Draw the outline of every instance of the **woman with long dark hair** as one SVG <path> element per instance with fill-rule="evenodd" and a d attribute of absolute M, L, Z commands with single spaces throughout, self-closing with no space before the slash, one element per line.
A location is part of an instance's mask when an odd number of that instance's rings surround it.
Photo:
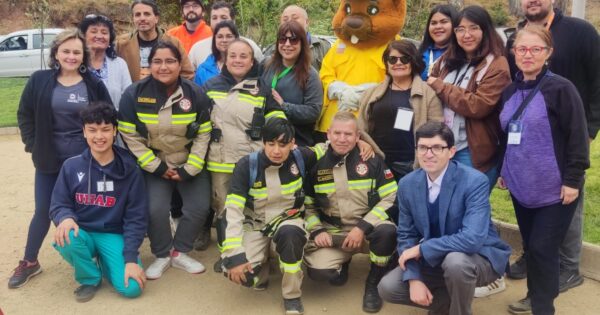
<path fill-rule="evenodd" d="M 426 81 L 435 63 L 447 49 L 453 34 L 453 24 L 455 19 L 458 15 L 458 12 L 453 5 L 442 4 L 434 7 L 431 11 L 427 20 L 426 27 L 421 44 L 419 47 L 419 55 L 421 55 L 425 64 L 423 71 L 421 73 L 421 77 L 423 81 Z"/>
<path fill-rule="evenodd" d="M 236 26 L 232 21 L 227 20 L 218 23 L 213 31 L 213 38 L 211 46 L 211 50 L 212 52 L 203 63 L 199 65 L 194 79 L 195 83 L 201 86 L 210 79 L 218 75 L 223 67 L 227 48 L 232 41 L 239 38 L 239 33 Z"/>

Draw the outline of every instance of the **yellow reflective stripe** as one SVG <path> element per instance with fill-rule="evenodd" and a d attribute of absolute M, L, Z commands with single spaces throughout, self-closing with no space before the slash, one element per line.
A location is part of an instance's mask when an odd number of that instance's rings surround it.
<path fill-rule="evenodd" d="M 316 159 L 319 160 L 325 155 L 325 150 L 319 145 L 314 145 L 316 146 L 310 148 L 315 152 L 316 156 Z"/>
<path fill-rule="evenodd" d="M 287 118 L 283 111 L 275 110 L 276 111 L 271 111 L 271 112 L 265 115 L 265 119 L 276 118 L 288 119 Z"/>
<path fill-rule="evenodd" d="M 389 183 L 384 185 L 377 189 L 380 196 L 382 198 L 392 193 L 397 191 L 397 185 L 395 182 L 391 182 Z"/>
<path fill-rule="evenodd" d="M 137 116 L 140 121 L 147 124 L 158 124 L 158 114 L 151 114 L 141 113 L 137 113 Z"/>
<path fill-rule="evenodd" d="M 286 263 L 281 260 L 281 257 L 279 260 L 280 264 L 280 268 L 282 269 L 284 273 L 296 273 L 301 271 L 301 266 L 302 260 L 300 260 L 294 263 Z"/>
<path fill-rule="evenodd" d="M 172 124 L 187 124 L 191 123 L 196 120 L 197 113 L 193 113 L 191 114 L 173 114 L 171 118 L 172 118 Z"/>
<path fill-rule="evenodd" d="M 314 198 L 313 198 L 309 196 L 305 196 L 305 199 L 304 204 L 311 205 L 315 204 L 314 203 Z"/>
<path fill-rule="evenodd" d="M 222 99 L 226 98 L 227 94 L 226 92 L 214 91 L 209 91 L 205 94 L 212 99 Z"/>
<path fill-rule="evenodd" d="M 128 133 L 132 133 L 136 131 L 136 125 L 128 122 L 118 120 L 118 130 L 122 132 Z"/>
<path fill-rule="evenodd" d="M 391 257 L 392 256 L 379 256 L 370 251 L 369 255 L 370 259 L 370 261 L 378 265 L 384 265 L 388 263 Z"/>
<path fill-rule="evenodd" d="M 227 173 L 232 173 L 235 166 L 235 164 L 229 163 L 219 163 L 208 161 L 208 165 L 207 169 L 212 172 Z"/>
<path fill-rule="evenodd" d="M 314 226 L 321 223 L 320 219 L 316 214 L 310 216 L 305 219 L 306 223 L 306 228 L 307 230 L 311 230 Z"/>
<path fill-rule="evenodd" d="M 267 198 L 268 194 L 267 193 L 267 189 L 266 187 L 264 188 L 257 188 L 259 189 L 251 188 L 249 191 L 249 195 L 250 195 L 255 198 Z"/>
<path fill-rule="evenodd" d="M 238 100 L 248 103 L 256 107 L 263 107 L 264 102 L 265 98 L 262 96 L 257 96 L 255 97 L 250 95 L 244 94 L 239 94 L 238 96 Z"/>
<path fill-rule="evenodd" d="M 372 184 L 373 179 L 366 179 L 362 180 L 352 180 L 348 181 L 348 185 L 350 190 L 370 189 Z"/>
<path fill-rule="evenodd" d="M 207 133 L 212 131 L 212 124 L 211 120 L 200 125 L 198 132 L 199 133 Z"/>
<path fill-rule="evenodd" d="M 388 216 L 385 210 L 385 209 L 382 208 L 378 206 L 375 206 L 371 211 L 372 213 L 380 219 L 383 220 L 387 220 L 388 218 Z"/>
<path fill-rule="evenodd" d="M 236 194 L 228 194 L 226 200 L 225 205 L 227 206 L 232 204 L 235 205 L 239 206 L 241 208 L 245 208 L 246 198 L 243 197 Z"/>
<path fill-rule="evenodd" d="M 238 238 L 240 237 L 236 238 L 228 238 L 223 241 L 223 243 L 220 248 L 221 252 L 232 249 L 237 248 L 242 246 L 242 238 Z"/>
<path fill-rule="evenodd" d="M 334 183 L 329 183 L 325 184 L 318 184 L 314 186 L 316 194 L 317 193 L 332 193 L 336 191 Z"/>
<path fill-rule="evenodd" d="M 189 154 L 188 157 L 187 163 L 194 166 L 199 169 L 202 170 L 205 164 L 205 160 L 201 159 L 201 158 L 194 154 Z"/>
<path fill-rule="evenodd" d="M 298 179 L 294 181 L 287 184 L 281 186 L 282 194 L 290 194 L 294 193 L 299 189 L 302 187 L 302 178 L 298 178 Z"/>
<path fill-rule="evenodd" d="M 149 163 L 155 159 L 155 156 L 152 150 L 148 150 L 147 152 L 138 158 L 138 164 L 142 167 L 146 166 Z"/>

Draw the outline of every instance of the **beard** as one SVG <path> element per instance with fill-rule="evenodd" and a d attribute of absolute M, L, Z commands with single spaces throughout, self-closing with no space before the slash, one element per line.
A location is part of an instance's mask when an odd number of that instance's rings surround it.
<path fill-rule="evenodd" d="M 188 22 L 193 23 L 197 22 L 202 18 L 201 15 L 199 15 L 193 12 L 189 12 L 185 17 L 185 20 Z"/>
<path fill-rule="evenodd" d="M 550 13 L 550 9 L 541 8 L 539 12 L 535 14 L 531 14 L 525 13 L 525 16 L 528 21 L 537 22 L 542 20 L 546 18 Z"/>

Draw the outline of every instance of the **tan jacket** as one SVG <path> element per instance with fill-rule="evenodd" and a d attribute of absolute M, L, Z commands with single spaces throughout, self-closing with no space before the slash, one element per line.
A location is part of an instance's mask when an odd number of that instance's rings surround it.
<path fill-rule="evenodd" d="M 127 63 L 132 82 L 140 81 L 140 58 L 138 36 L 138 31 L 135 32 L 118 36 L 116 40 L 115 49 L 118 56 L 124 59 Z M 179 50 L 182 58 L 180 75 L 184 78 L 191 80 L 193 80 L 195 75 L 195 70 L 192 66 L 185 50 L 183 46 L 178 39 L 167 34 L 161 29 L 157 29 L 159 39 L 171 41 Z"/>
<path fill-rule="evenodd" d="M 413 130 L 417 129 L 428 121 L 443 121 L 443 112 L 441 102 L 433 90 L 421 79 L 417 74 L 413 79 L 409 101 L 414 113 L 413 120 Z M 358 121 L 359 129 L 361 133 L 361 139 L 371 144 L 375 143 L 368 133 L 372 130 L 372 125 L 377 122 L 369 121 L 369 116 L 373 104 L 381 99 L 391 84 L 391 78 L 387 75 L 382 83 L 365 91 L 360 101 Z M 376 153 L 384 157 L 384 154 L 376 144 L 372 147 Z M 415 155 L 414 163 L 414 167 L 418 168 L 418 162 Z"/>
<path fill-rule="evenodd" d="M 443 79 L 449 72 L 447 67 L 441 67 L 445 62 L 443 57 L 434 67 L 431 76 L 437 78 L 432 85 L 443 104 L 464 117 L 466 121 L 466 129 L 468 146 L 471 153 L 471 158 L 475 168 L 484 172 L 495 166 L 499 147 L 499 136 L 501 131 L 499 119 L 500 110 L 498 106 L 502 92 L 511 82 L 509 67 L 507 60 L 504 56 L 495 57 L 488 66 L 486 59 L 479 63 L 473 73 L 466 89 L 461 88 L 450 83 L 444 83 Z M 479 83 L 476 82 L 479 76 L 479 71 L 486 71 Z"/>

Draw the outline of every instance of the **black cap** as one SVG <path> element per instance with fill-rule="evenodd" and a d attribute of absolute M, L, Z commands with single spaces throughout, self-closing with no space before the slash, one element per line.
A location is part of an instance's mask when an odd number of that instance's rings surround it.
<path fill-rule="evenodd" d="M 180 3 L 181 7 L 182 5 L 182 8 L 185 3 L 190 2 L 192 1 L 197 3 L 201 6 L 203 10 L 205 9 L 204 2 L 203 4 L 202 0 L 181 0 Z"/>

